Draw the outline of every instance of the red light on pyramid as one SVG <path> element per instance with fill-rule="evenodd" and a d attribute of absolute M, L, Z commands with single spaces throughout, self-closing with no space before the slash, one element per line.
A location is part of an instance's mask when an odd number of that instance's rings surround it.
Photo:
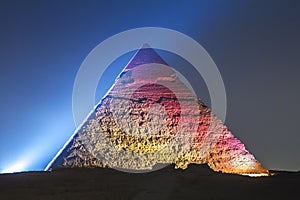
<path fill-rule="evenodd" d="M 190 163 L 203 164 L 207 163 L 214 171 L 220 171 L 224 173 L 231 173 L 255 176 L 265 176 L 269 174 L 246 148 L 210 110 L 204 104 L 176 75 L 175 71 L 151 48 L 144 45 L 124 69 L 107 95 L 101 100 L 96 108 L 74 135 L 65 147 L 53 160 L 46 169 L 51 169 L 59 167 L 108 167 L 120 169 L 139 170 L 153 170 L 155 165 L 159 163 L 175 163 L 176 168 L 186 169 Z"/>

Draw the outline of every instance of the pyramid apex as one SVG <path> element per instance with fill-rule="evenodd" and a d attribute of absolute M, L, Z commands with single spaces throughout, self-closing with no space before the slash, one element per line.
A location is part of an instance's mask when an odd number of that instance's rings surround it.
<path fill-rule="evenodd" d="M 144 43 L 140 49 L 144 49 L 151 48 L 152 50 L 152 48 L 148 43 Z"/>
<path fill-rule="evenodd" d="M 158 64 L 168 65 L 161 57 L 149 44 L 145 43 L 144 43 L 129 62 L 125 68 L 124 71 L 126 71 L 133 68 L 143 64 L 157 63 Z"/>

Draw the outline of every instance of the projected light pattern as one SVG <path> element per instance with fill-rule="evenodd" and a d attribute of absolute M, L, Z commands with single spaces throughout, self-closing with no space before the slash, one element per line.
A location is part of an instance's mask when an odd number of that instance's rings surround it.
<path fill-rule="evenodd" d="M 130 111 L 129 116 L 118 116 L 121 117 L 128 117 L 132 121 L 130 129 L 125 130 L 123 125 L 118 133 L 110 131 L 104 127 L 106 122 L 103 122 L 101 127 L 106 134 L 106 135 L 114 145 L 124 149 L 138 153 L 147 153 L 159 150 L 164 146 L 167 145 L 169 140 L 172 140 L 177 132 L 180 125 L 181 113 L 180 105 L 174 93 L 164 86 L 157 84 L 145 84 L 136 90 L 130 98 Z M 158 122 L 163 122 L 160 130 L 157 126 L 160 123 Z M 166 112 L 166 116 L 160 116 L 160 113 Z M 113 124 L 114 116 L 110 116 Z M 122 125 L 130 123 L 130 121 L 126 122 Z M 155 105 L 160 105 L 157 107 L 152 107 Z M 137 128 L 132 128 L 133 127 L 139 127 Z"/>
<path fill-rule="evenodd" d="M 114 85 L 83 124 L 74 135 L 69 142 L 48 166 L 45 170 L 49 170 L 59 167 L 107 167 L 138 172 L 146 170 L 152 171 L 158 163 L 170 164 L 175 163 L 177 168 L 186 169 L 190 163 L 202 164 L 206 163 L 215 171 L 254 176 L 265 176 L 269 174 L 239 140 L 235 138 L 225 125 L 218 119 L 190 89 L 176 76 L 176 72 L 172 69 L 150 48 L 144 48 L 139 51 L 126 67 L 116 81 Z"/>

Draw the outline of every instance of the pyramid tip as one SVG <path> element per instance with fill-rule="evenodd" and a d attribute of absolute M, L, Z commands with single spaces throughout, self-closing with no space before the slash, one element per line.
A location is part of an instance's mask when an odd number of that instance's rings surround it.
<path fill-rule="evenodd" d="M 148 43 L 144 43 L 141 48 L 142 49 L 152 48 Z"/>

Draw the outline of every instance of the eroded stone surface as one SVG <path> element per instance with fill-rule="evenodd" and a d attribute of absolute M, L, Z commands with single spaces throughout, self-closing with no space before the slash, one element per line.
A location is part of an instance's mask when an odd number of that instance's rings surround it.
<path fill-rule="evenodd" d="M 175 73 L 150 47 L 139 51 L 119 76 L 113 88 L 100 102 L 96 108 L 63 151 L 49 165 L 48 169 L 59 167 L 107 167 L 137 170 L 150 170 L 158 163 L 175 163 L 176 168 L 186 169 L 190 163 L 202 164 L 206 163 L 214 170 L 226 173 L 249 174 L 258 174 L 267 175 L 268 171 L 263 167 L 245 147 L 211 111 L 177 77 Z M 156 65 L 148 63 L 157 63 Z"/>

